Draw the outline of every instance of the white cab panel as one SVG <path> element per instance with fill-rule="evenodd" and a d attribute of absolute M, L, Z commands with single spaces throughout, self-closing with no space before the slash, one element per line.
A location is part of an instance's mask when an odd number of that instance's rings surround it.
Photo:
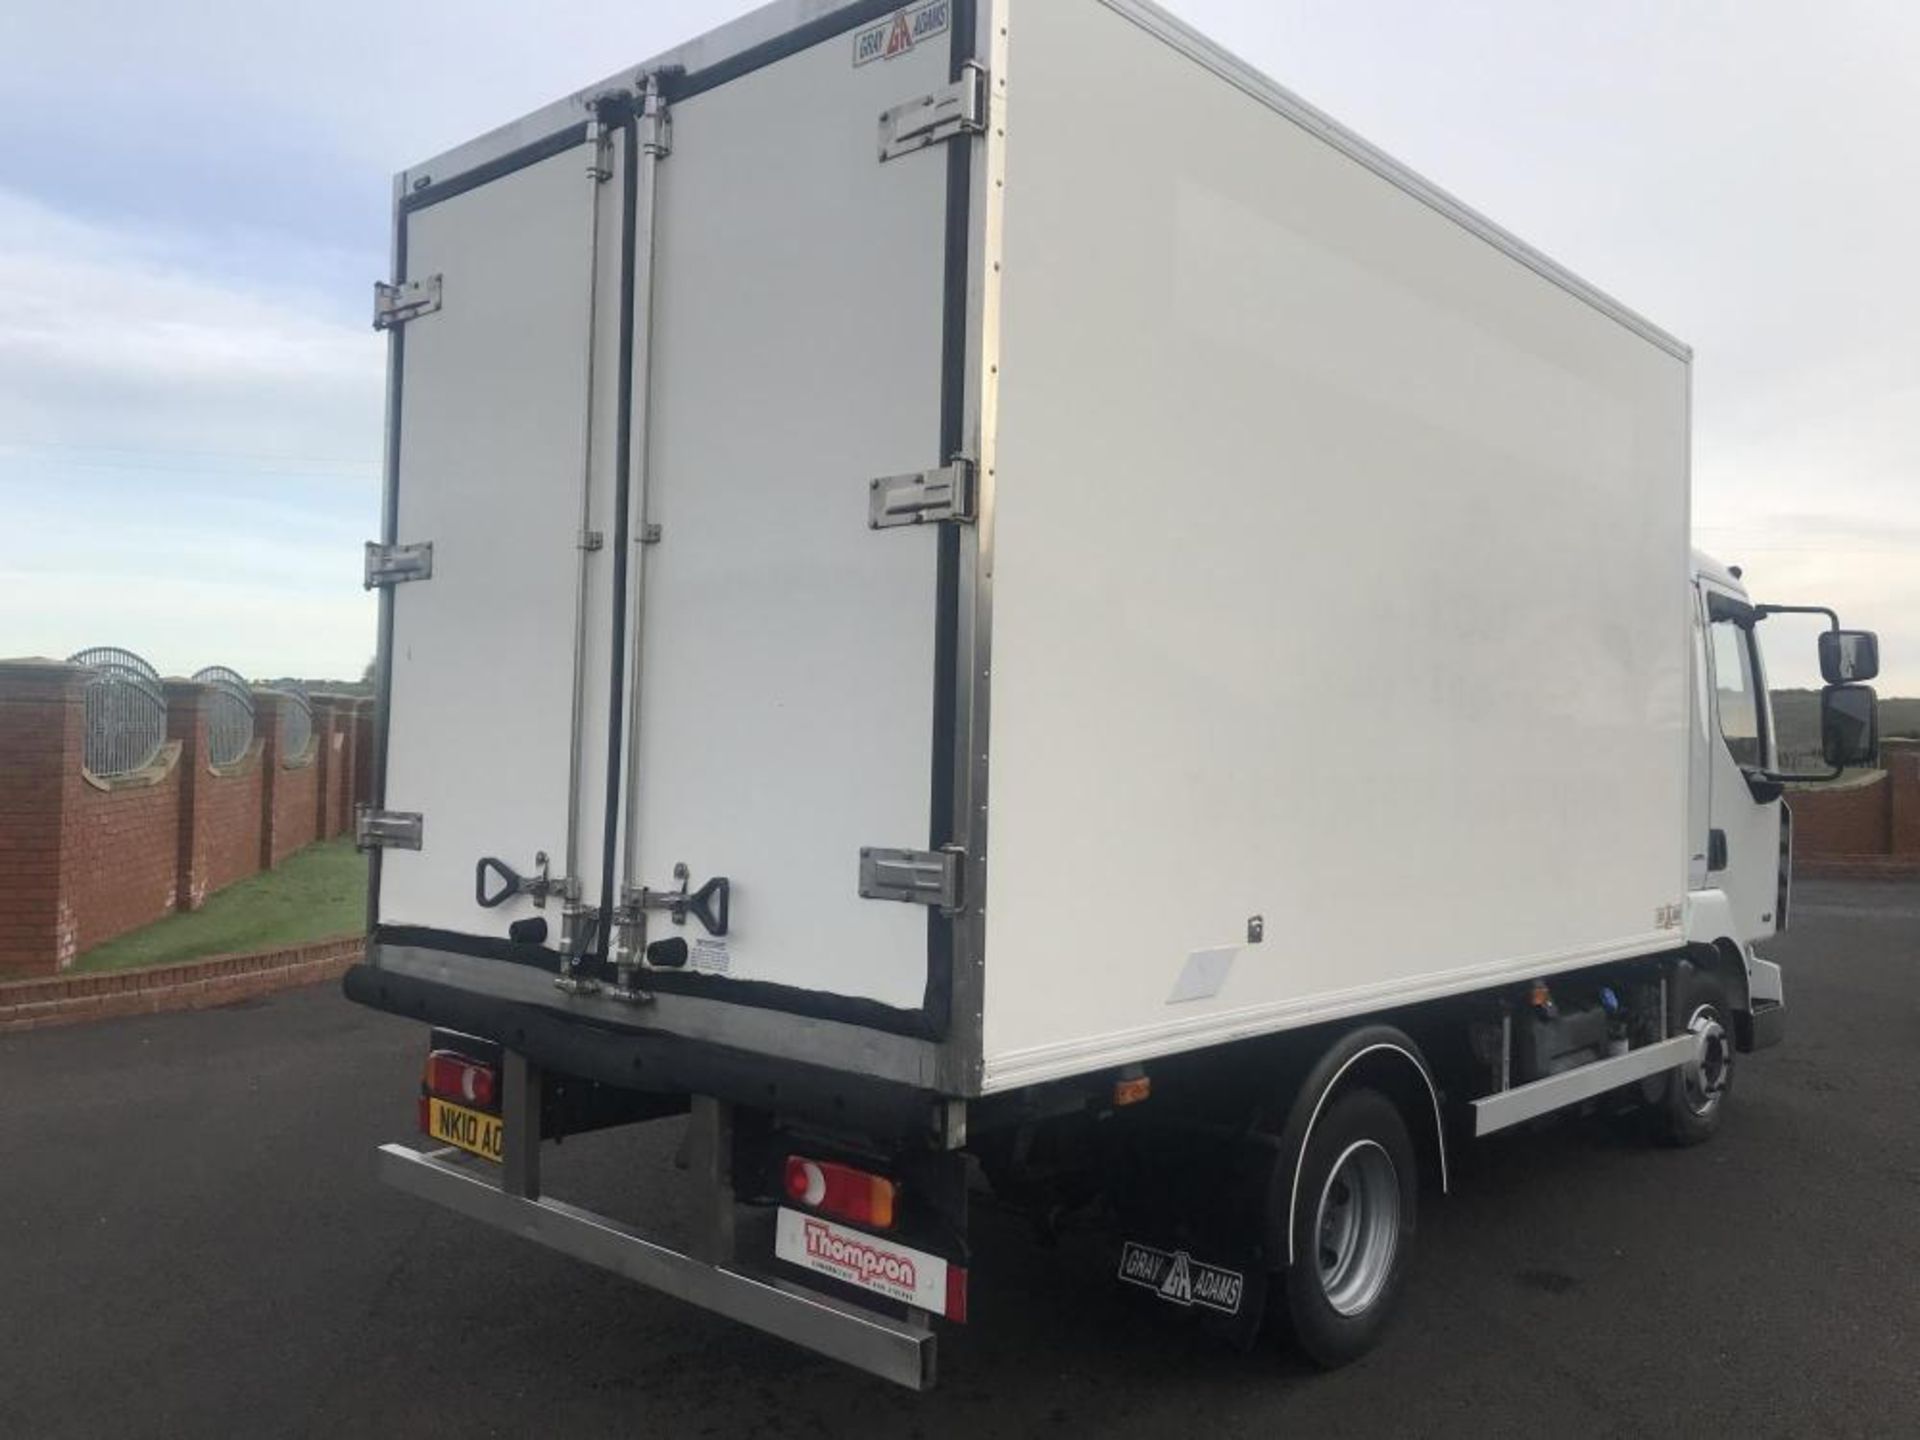
<path fill-rule="evenodd" d="M 1012 6 L 994 578 L 985 1068 L 988 1089 L 1655 948 L 1675 938 L 1660 918 L 1687 890 L 1687 363 L 1095 0 Z M 1152 98 L 1125 123 L 1126 96 Z"/>

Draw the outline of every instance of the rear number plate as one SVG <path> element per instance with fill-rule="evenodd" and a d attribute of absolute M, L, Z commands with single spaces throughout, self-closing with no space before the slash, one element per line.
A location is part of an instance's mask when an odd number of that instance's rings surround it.
<path fill-rule="evenodd" d="M 433 1138 L 490 1161 L 500 1163 L 503 1153 L 503 1128 L 500 1118 L 442 1100 L 430 1097 L 428 1134 Z"/>

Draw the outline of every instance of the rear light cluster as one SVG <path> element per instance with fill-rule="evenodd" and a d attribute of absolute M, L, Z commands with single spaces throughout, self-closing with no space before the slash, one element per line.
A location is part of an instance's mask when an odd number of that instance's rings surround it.
<path fill-rule="evenodd" d="M 880 1230 L 891 1229 L 895 1222 L 898 1188 L 895 1181 L 844 1165 L 797 1156 L 788 1156 L 785 1168 L 785 1192 L 794 1202 L 857 1225 Z"/>
<path fill-rule="evenodd" d="M 428 1055 L 423 1078 L 423 1087 L 428 1094 L 452 1102 L 491 1111 L 496 1107 L 498 1091 L 497 1077 L 492 1067 L 453 1051 L 436 1049 Z"/>

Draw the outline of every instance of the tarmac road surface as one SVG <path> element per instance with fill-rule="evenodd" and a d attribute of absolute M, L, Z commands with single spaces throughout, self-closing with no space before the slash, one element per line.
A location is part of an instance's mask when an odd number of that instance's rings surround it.
<path fill-rule="evenodd" d="M 1701 1150 L 1653 1150 L 1594 1120 L 1485 1141 L 1463 1156 L 1452 1197 L 1425 1196 L 1417 1263 L 1398 1323 L 1383 1349 L 1346 1371 L 1321 1376 L 1277 1346 L 1242 1357 L 1111 1281 L 1109 1252 L 1085 1236 L 1043 1249 L 1003 1216 L 982 1223 L 969 1326 L 943 1335 L 940 1389 L 917 1397 L 384 1189 L 371 1178 L 374 1146 L 412 1135 L 423 1029 L 347 1004 L 331 986 L 204 1011 L 0 1038 L 0 1436 L 311 1435 L 1013 1436 L 1017 1435 L 1920 1435 L 1920 886 L 1825 883 L 1799 887 L 1794 930 L 1766 952 L 1787 966 L 1786 1044 L 1742 1061 L 1724 1134 Z M 545 1167 L 549 1192 L 673 1230 L 677 1121 L 567 1142 Z"/>

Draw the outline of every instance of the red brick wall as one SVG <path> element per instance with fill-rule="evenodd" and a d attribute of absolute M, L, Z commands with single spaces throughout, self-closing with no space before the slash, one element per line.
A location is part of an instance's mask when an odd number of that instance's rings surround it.
<path fill-rule="evenodd" d="M 62 900 L 63 822 L 67 775 L 80 764 L 84 731 L 84 712 L 78 671 L 44 662 L 0 662 L 0 975 L 49 973 L 70 961 L 75 952 L 71 923 Z"/>
<path fill-rule="evenodd" d="M 218 772 L 209 763 L 205 688 L 191 681 L 167 680 L 168 744 L 149 774 L 101 783 L 83 773 L 85 669 L 50 661 L 0 661 L 0 976 L 57 973 L 85 949 L 179 909 L 195 909 L 213 892 L 285 857 L 316 839 L 348 829 L 364 766 L 356 738 L 363 732 L 355 703 L 315 705 L 315 747 L 288 767 L 278 753 L 280 695 L 262 690 L 256 697 L 256 743 L 253 753 Z"/>
<path fill-rule="evenodd" d="M 169 750 L 165 777 L 151 783 L 97 782 L 77 770 L 69 777 L 64 849 L 65 897 L 73 918 L 76 953 L 169 914 L 176 908 L 182 779 L 179 753 Z"/>
<path fill-rule="evenodd" d="M 198 813 L 200 835 L 199 844 L 208 895 L 259 869 L 261 810 L 261 747 L 257 739 L 249 755 L 217 772 L 209 767 L 201 779 Z"/>
<path fill-rule="evenodd" d="M 319 768 L 311 748 L 305 757 L 291 763 L 283 762 L 275 791 L 272 844 L 269 868 L 276 867 L 290 854 L 313 842 L 317 834 Z"/>
<path fill-rule="evenodd" d="M 362 800 L 373 795 L 373 780 L 374 744 L 373 740 L 374 706 L 372 700 L 362 699 L 356 702 L 353 724 L 354 796 Z M 351 807 L 347 819 L 347 830 L 352 830 Z"/>
<path fill-rule="evenodd" d="M 319 745 L 323 737 L 318 713 L 309 745 L 300 756 L 285 756 L 281 750 L 282 720 L 286 707 L 294 703 L 291 698 L 268 689 L 255 692 L 256 734 L 262 738 L 263 793 L 262 798 L 262 830 L 259 865 L 264 869 L 276 868 L 286 856 L 312 842 L 318 836 L 319 790 L 321 773 Z"/>
<path fill-rule="evenodd" d="M 1793 814 L 1795 855 L 1813 860 L 1875 858 L 1920 864 L 1920 740 L 1894 738 L 1882 742 L 1883 773 L 1867 781 L 1793 790 L 1788 798 Z"/>
<path fill-rule="evenodd" d="M 1849 857 L 1886 855 L 1889 850 L 1890 786 L 1884 774 L 1863 783 L 1796 789 L 1786 797 L 1793 816 L 1793 842 L 1796 856 L 1811 858 Z"/>
<path fill-rule="evenodd" d="M 351 744 L 353 701 L 342 697 L 318 696 L 313 702 L 315 732 L 318 748 L 316 762 L 319 769 L 316 823 L 317 838 L 325 839 L 345 832 L 352 827 L 346 812 L 351 806 L 353 760 Z"/>
<path fill-rule="evenodd" d="M 1882 741 L 1882 762 L 1887 768 L 1890 790 L 1890 849 L 1895 856 L 1920 861 L 1920 740 L 1905 739 Z"/>

